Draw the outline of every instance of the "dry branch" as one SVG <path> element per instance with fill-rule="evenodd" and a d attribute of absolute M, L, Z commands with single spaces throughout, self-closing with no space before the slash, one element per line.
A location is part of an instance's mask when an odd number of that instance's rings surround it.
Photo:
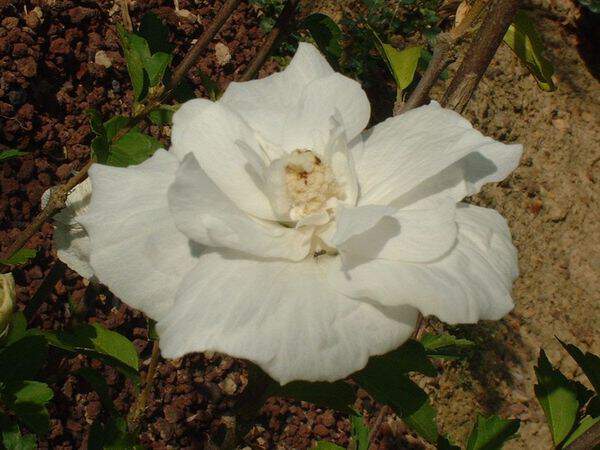
<path fill-rule="evenodd" d="M 461 113 L 466 106 L 492 59 L 517 11 L 519 4 L 519 0 L 496 0 L 492 4 L 479 29 L 468 49 L 466 55 L 450 85 L 446 91 L 442 100 L 442 105 Z"/>
<path fill-rule="evenodd" d="M 477 0 L 469 10 L 464 19 L 453 29 L 445 33 L 441 33 L 437 36 L 431 60 L 425 72 L 416 87 L 411 94 L 408 99 L 395 114 L 399 114 L 424 104 L 427 100 L 431 89 L 439 77 L 449 64 L 456 59 L 455 48 L 462 38 L 467 35 L 485 8 L 486 4 L 486 0 Z"/>

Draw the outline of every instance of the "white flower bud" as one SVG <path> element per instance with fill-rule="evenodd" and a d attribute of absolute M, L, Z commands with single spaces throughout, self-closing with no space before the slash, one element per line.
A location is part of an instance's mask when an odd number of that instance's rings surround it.
<path fill-rule="evenodd" d="M 0 274 L 0 336 L 4 335 L 8 329 L 8 326 L 11 320 L 16 298 L 14 278 L 10 272 L 6 274 Z"/>

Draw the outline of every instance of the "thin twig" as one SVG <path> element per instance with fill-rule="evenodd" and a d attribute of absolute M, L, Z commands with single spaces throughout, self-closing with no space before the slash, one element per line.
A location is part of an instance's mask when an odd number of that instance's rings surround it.
<path fill-rule="evenodd" d="M 597 422 L 569 445 L 565 450 L 588 450 L 597 448 L 598 445 L 600 445 L 600 422 Z"/>
<path fill-rule="evenodd" d="M 262 46 L 257 53 L 254 59 L 239 79 L 240 82 L 252 80 L 264 63 L 277 40 L 289 31 L 289 26 L 297 7 L 299 0 L 288 0 L 285 6 L 277 20 L 273 28 L 265 40 Z"/>
<path fill-rule="evenodd" d="M 142 416 L 146 408 L 148 399 L 152 388 L 154 379 L 160 356 L 159 340 L 155 340 L 153 344 L 151 359 L 149 364 L 147 373 L 144 379 L 144 386 L 141 393 L 136 399 L 134 404 L 131 409 L 127 419 L 129 430 L 132 431 L 138 428 Z"/>
<path fill-rule="evenodd" d="M 458 112 L 462 113 L 493 57 L 517 11 L 519 4 L 519 0 L 497 0 L 492 3 L 489 12 L 484 19 L 464 58 L 444 96 L 441 103 L 445 106 Z"/>
<path fill-rule="evenodd" d="M 221 9 L 210 26 L 206 29 L 175 70 L 170 82 L 165 90 L 148 100 L 146 107 L 132 117 L 124 128 L 114 137 L 113 142 L 120 138 L 129 131 L 158 106 L 172 95 L 173 91 L 197 60 L 202 52 L 231 14 L 241 0 L 228 0 Z M 79 183 L 87 177 L 87 172 L 94 161 L 90 160 L 70 179 L 63 185 L 59 186 L 52 192 L 48 204 L 18 236 L 1 257 L 7 259 L 26 244 L 29 240 L 56 212 L 64 207 L 68 193 Z M 1 268 L 3 272 L 7 268 L 2 265 Z"/>
<path fill-rule="evenodd" d="M 129 12 L 129 0 L 120 0 L 119 3 L 120 8 L 122 17 L 122 22 L 124 27 L 128 32 L 132 32 L 133 30 L 133 26 L 131 18 Z"/>
<path fill-rule="evenodd" d="M 374 443 L 375 440 L 379 434 L 380 430 L 380 427 L 382 423 L 383 419 L 388 412 L 389 409 L 387 405 L 383 405 L 373 426 L 372 425 L 372 430 L 369 439 L 369 446 Z"/>
<path fill-rule="evenodd" d="M 431 89 L 442 73 L 455 58 L 455 50 L 456 46 L 461 39 L 467 35 L 475 23 L 486 5 L 486 0 L 477 0 L 469 10 L 464 18 L 458 25 L 448 32 L 441 33 L 437 36 L 432 57 L 426 70 L 406 102 L 395 111 L 395 115 L 400 114 L 423 104 L 427 101 Z"/>

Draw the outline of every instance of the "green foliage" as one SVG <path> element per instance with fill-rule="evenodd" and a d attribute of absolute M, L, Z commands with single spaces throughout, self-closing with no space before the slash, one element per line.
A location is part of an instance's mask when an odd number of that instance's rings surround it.
<path fill-rule="evenodd" d="M 536 375 L 538 384 L 534 385 L 535 394 L 542 407 L 547 419 L 553 439 L 555 445 L 558 446 L 568 435 L 575 423 L 579 406 L 576 387 L 561 372 L 553 368 L 546 356 L 545 352 L 541 349 L 538 361 L 538 366 L 534 368 Z"/>
<path fill-rule="evenodd" d="M 422 52 L 422 47 L 409 47 L 400 51 L 389 44 L 383 43 L 378 35 L 373 31 L 376 46 L 396 84 L 398 90 L 405 90 L 413 81 Z"/>
<path fill-rule="evenodd" d="M 171 48 L 168 42 L 168 31 L 157 16 L 152 15 L 143 19 L 138 34 L 126 31 L 119 23 L 117 28 L 123 49 L 127 67 L 133 87 L 135 101 L 142 101 L 147 95 L 150 88 L 160 84 L 172 59 Z"/>
<path fill-rule="evenodd" d="M 467 339 L 461 339 L 447 333 L 439 334 L 426 333 L 421 339 L 421 343 L 425 349 L 427 355 L 431 358 L 450 360 L 456 360 L 464 357 L 475 347 L 475 343 Z"/>
<path fill-rule="evenodd" d="M 318 441 L 316 447 L 315 445 L 314 450 L 345 450 L 344 448 L 336 444 L 326 441 Z"/>
<path fill-rule="evenodd" d="M 371 358 L 369 362 L 365 368 L 353 375 L 354 379 L 378 401 L 388 405 L 412 428 L 424 438 L 430 442 L 436 442 L 438 438 L 437 426 L 435 420 L 436 413 L 429 401 L 427 394 L 406 376 L 405 374 L 411 371 L 417 371 L 430 376 L 435 375 L 436 371 L 426 357 L 424 348 L 415 341 L 409 341 L 397 350 L 385 355 Z"/>
<path fill-rule="evenodd" d="M 361 0 L 365 13 L 354 16 L 345 16 L 341 22 L 346 32 L 345 41 L 346 43 L 341 65 L 342 71 L 351 76 L 359 78 L 366 84 L 370 83 L 372 73 L 379 64 L 379 60 L 373 56 L 373 50 L 378 44 L 373 35 L 379 36 L 381 42 L 388 42 L 391 37 L 399 34 L 406 38 L 410 38 L 418 33 L 426 37 L 430 42 L 440 31 L 437 25 L 438 19 L 436 12 L 440 0 L 403 0 L 394 4 L 383 0 Z"/>
<path fill-rule="evenodd" d="M 9 258 L 5 259 L 0 259 L 0 263 L 7 266 L 14 265 L 19 265 L 24 264 L 36 256 L 36 250 L 32 249 L 22 248 L 13 253 Z"/>
<path fill-rule="evenodd" d="M 306 28 L 309 32 L 320 50 L 326 57 L 333 67 L 338 67 L 340 59 L 342 55 L 342 32 L 337 24 L 327 15 L 319 13 L 315 13 L 306 17 L 301 25 L 301 28 Z"/>
<path fill-rule="evenodd" d="M 88 440 L 88 450 L 123 450 L 121 449 L 133 450 L 144 449 L 139 444 L 134 434 L 128 432 L 125 419 L 121 417 L 110 417 L 104 422 L 97 420 L 92 424 Z"/>
<path fill-rule="evenodd" d="M 85 354 L 113 366 L 135 383 L 139 385 L 139 359 L 134 344 L 121 334 L 107 329 L 99 324 L 82 324 L 68 331 L 54 331 L 46 332 L 45 335 L 50 345 L 66 351 Z"/>
<path fill-rule="evenodd" d="M 466 450 L 498 450 L 502 448 L 505 442 L 514 437 L 518 430 L 520 425 L 520 421 L 515 419 L 513 420 L 506 420 L 496 416 L 491 416 L 487 418 L 480 415 L 477 418 L 477 422 L 468 440 Z"/>
<path fill-rule="evenodd" d="M 510 47 L 520 60 L 524 63 L 535 78 L 540 88 L 545 91 L 552 91 L 557 89 L 552 80 L 554 69 L 552 63 L 543 56 L 544 46 L 538 33 L 530 19 L 524 11 L 520 10 L 516 15 L 514 21 L 510 26 L 504 37 L 504 42 Z"/>
<path fill-rule="evenodd" d="M 2 443 L 6 450 L 33 450 L 37 448 L 36 437 L 31 435 L 23 436 L 17 423 L 11 423 L 8 418 L 8 417 L 0 413 L 0 429 L 2 432 Z"/>
<path fill-rule="evenodd" d="M 10 159 L 28 154 L 27 152 L 24 152 L 17 149 L 11 149 L 0 152 L 0 162 Z"/>
<path fill-rule="evenodd" d="M 274 26 L 277 18 L 284 8 L 285 0 L 250 0 L 250 3 L 260 10 L 260 20 L 259 25 L 262 32 L 266 34 L 270 32 Z"/>
<path fill-rule="evenodd" d="M 559 339 L 560 343 L 581 368 L 596 392 L 596 394 L 600 394 L 600 358 L 597 356 L 589 352 L 584 353 L 578 348 L 575 345 L 566 343 Z"/>
<path fill-rule="evenodd" d="M 578 0 L 580 4 L 584 6 L 590 10 L 592 12 L 596 14 L 600 14 L 600 0 Z"/>
<path fill-rule="evenodd" d="M 350 417 L 351 425 L 351 440 L 356 450 L 368 450 L 371 436 L 371 431 L 365 422 L 364 417 L 358 414 Z"/>
<path fill-rule="evenodd" d="M 96 135 L 91 144 L 92 151 L 94 156 L 99 163 L 120 167 L 126 167 L 130 165 L 137 165 L 149 158 L 157 149 L 163 147 L 162 143 L 154 138 L 139 131 L 138 127 L 134 127 L 118 139 L 116 138 L 120 130 L 129 123 L 129 119 L 123 116 L 116 116 L 103 123 L 98 110 L 91 109 L 86 111 L 89 117 L 92 130 Z M 161 115 L 160 111 L 170 109 L 165 107 L 156 110 L 157 114 L 156 119 L 166 116 Z"/>

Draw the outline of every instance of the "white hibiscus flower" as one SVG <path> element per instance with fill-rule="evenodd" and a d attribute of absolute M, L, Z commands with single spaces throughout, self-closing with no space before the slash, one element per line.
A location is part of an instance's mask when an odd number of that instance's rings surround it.
<path fill-rule="evenodd" d="M 513 308 L 510 291 L 517 274 L 517 256 L 505 220 L 495 211 L 461 203 L 463 197 L 476 193 L 484 183 L 502 180 L 517 166 L 522 149 L 520 145 L 504 145 L 481 135 L 465 119 L 433 102 L 364 131 L 370 117 L 370 105 L 358 83 L 334 72 L 313 46 L 302 43 L 290 65 L 282 72 L 260 80 L 231 84 L 219 102 L 198 99 L 185 103 L 174 116 L 171 150 L 159 150 L 143 164 L 126 168 L 95 165 L 89 170 L 94 192 L 87 213 L 78 219 L 90 235 L 90 263 L 96 277 L 127 303 L 156 320 L 163 356 L 174 359 L 195 351 L 216 351 L 252 360 L 282 384 L 294 380 L 336 380 L 364 367 L 369 357 L 397 348 L 412 334 L 419 311 L 453 324 L 500 318 Z"/>

